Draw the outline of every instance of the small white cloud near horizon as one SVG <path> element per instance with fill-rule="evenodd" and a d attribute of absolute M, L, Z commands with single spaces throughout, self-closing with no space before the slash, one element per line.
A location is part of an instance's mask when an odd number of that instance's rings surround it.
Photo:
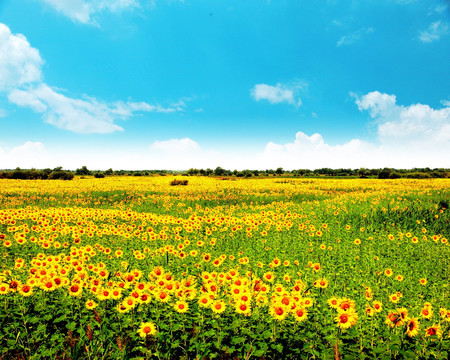
<path fill-rule="evenodd" d="M 200 145 L 195 141 L 187 137 L 180 139 L 172 139 L 161 141 L 155 141 L 149 146 L 150 150 L 155 151 L 166 153 L 174 153 L 180 155 L 184 153 L 198 153 L 201 149 Z"/>
<path fill-rule="evenodd" d="M 130 10 L 141 7 L 138 0 L 40 0 L 41 2 L 46 4 L 58 12 L 69 18 L 74 22 L 79 22 L 85 24 L 98 25 L 94 17 L 97 14 L 105 10 L 113 12 L 119 12 L 125 10 Z"/>
<path fill-rule="evenodd" d="M 366 35 L 374 32 L 374 28 L 362 28 L 358 30 L 357 30 L 350 34 L 342 36 L 337 42 L 336 45 L 338 47 L 345 45 L 349 45 L 353 44 L 362 39 L 362 37 Z"/>
<path fill-rule="evenodd" d="M 41 164 L 43 159 L 48 155 L 45 148 L 44 144 L 40 142 L 26 141 L 24 144 L 13 147 L 10 149 L 6 149 L 0 148 L 0 169 L 14 169 L 18 167 L 25 168 L 43 168 Z"/>
<path fill-rule="evenodd" d="M 430 43 L 436 41 L 437 41 L 443 36 L 448 34 L 449 32 L 449 26 L 446 22 L 437 21 L 430 24 L 427 30 L 421 31 L 419 33 L 419 40 L 425 43 Z"/>
<path fill-rule="evenodd" d="M 298 95 L 299 90 L 308 85 L 304 83 L 303 84 L 285 85 L 278 83 L 275 86 L 264 84 L 257 84 L 251 89 L 250 93 L 252 98 L 256 101 L 265 100 L 273 104 L 286 103 L 298 107 L 302 105 L 302 101 Z"/>

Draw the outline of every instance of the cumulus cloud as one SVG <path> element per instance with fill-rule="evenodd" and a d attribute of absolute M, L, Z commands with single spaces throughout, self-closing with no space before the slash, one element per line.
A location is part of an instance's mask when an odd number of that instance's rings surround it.
<path fill-rule="evenodd" d="M 337 42 L 336 45 L 338 47 L 345 45 L 349 45 L 353 44 L 362 39 L 362 37 L 373 32 L 375 30 L 372 28 L 362 28 L 350 34 L 342 36 Z"/>
<path fill-rule="evenodd" d="M 397 105 L 395 95 L 390 95 L 374 91 L 356 99 L 359 110 L 367 110 L 372 118 L 376 120 L 377 124 L 378 137 L 382 143 L 392 143 L 396 142 L 419 143 L 439 145 L 450 144 L 450 110 L 449 103 L 443 102 L 444 108 L 440 109 L 433 109 L 428 105 L 420 104 L 414 104 L 407 106 Z"/>
<path fill-rule="evenodd" d="M 12 34 L 9 28 L 5 25 L 0 23 L 0 92 L 6 92 L 9 102 L 19 106 L 30 108 L 37 113 L 41 113 L 44 121 L 58 128 L 79 133 L 99 133 L 103 134 L 123 130 L 123 128 L 115 123 L 120 120 L 125 120 L 140 112 L 150 112 L 169 113 L 179 111 L 183 111 L 186 105 L 183 99 L 167 107 L 149 104 L 145 102 L 121 101 L 109 103 L 85 95 L 82 99 L 73 98 L 66 95 L 43 82 L 41 69 L 43 62 L 38 50 L 32 47 L 24 36 L 20 34 Z M 130 2 L 123 0 L 120 3 L 124 5 Z M 119 1 L 115 2 L 119 7 Z"/>
<path fill-rule="evenodd" d="M 419 38 L 422 42 L 429 43 L 439 40 L 442 36 L 448 34 L 449 27 L 447 23 L 439 21 L 437 21 L 430 24 L 427 30 L 421 31 L 419 34 Z"/>
<path fill-rule="evenodd" d="M 300 84 L 291 86 L 279 83 L 274 86 L 265 84 L 256 84 L 251 90 L 251 97 L 256 101 L 264 100 L 268 101 L 273 104 L 284 103 L 299 106 L 302 104 L 300 97 L 298 97 L 298 92 L 305 86 L 304 84 L 300 85 Z"/>
<path fill-rule="evenodd" d="M 377 141 L 369 142 L 358 139 L 353 139 L 343 144 L 329 145 L 319 133 L 309 135 L 298 131 L 293 142 L 278 144 L 271 142 L 267 144 L 257 163 L 267 163 L 268 168 L 282 166 L 287 169 L 328 167 L 333 168 L 357 168 L 361 167 L 374 168 L 387 167 L 402 168 L 425 167 L 450 167 L 450 103 L 443 100 L 444 109 L 433 109 L 429 105 L 417 104 L 405 106 L 396 104 L 396 96 L 374 91 L 360 97 L 352 94 L 356 99 L 356 104 L 360 111 L 367 111 L 375 123 L 377 131 Z"/>
<path fill-rule="evenodd" d="M 7 91 L 13 88 L 29 83 L 41 81 L 42 76 L 41 67 L 44 63 L 37 49 L 31 47 L 26 38 L 20 34 L 12 34 L 9 28 L 4 24 L 0 23 L 0 91 Z"/>
<path fill-rule="evenodd" d="M 352 168 L 367 167 L 369 161 L 366 157 L 367 153 L 372 152 L 376 150 L 372 144 L 356 139 L 350 141 L 339 145 L 331 145 L 326 143 L 321 134 L 315 133 L 310 136 L 300 131 L 296 133 L 294 141 L 286 144 L 276 144 L 269 141 L 260 157 L 259 163 L 265 163 L 272 168 L 281 166 L 287 169 L 309 168 L 312 169 L 324 167 L 339 168 Z"/>
<path fill-rule="evenodd" d="M 69 17 L 72 21 L 87 24 L 96 24 L 94 17 L 95 14 L 105 10 L 113 12 L 118 12 L 123 10 L 136 8 L 140 6 L 138 0 L 41 0 L 41 1 L 65 16 Z"/>

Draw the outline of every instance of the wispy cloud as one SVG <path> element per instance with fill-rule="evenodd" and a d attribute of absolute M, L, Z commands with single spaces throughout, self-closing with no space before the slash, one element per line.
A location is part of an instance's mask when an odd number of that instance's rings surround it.
<path fill-rule="evenodd" d="M 430 24 L 427 30 L 421 31 L 419 34 L 419 38 L 422 42 L 429 43 L 439 40 L 444 35 L 448 34 L 449 27 L 447 23 L 439 21 L 437 21 Z"/>
<path fill-rule="evenodd" d="M 58 128 L 78 133 L 110 133 L 116 131 L 123 131 L 122 127 L 115 123 L 120 120 L 125 120 L 140 112 L 150 112 L 169 113 L 184 110 L 189 99 L 185 98 L 166 107 L 149 104 L 145 102 L 121 101 L 110 103 L 85 95 L 82 99 L 67 96 L 60 91 L 46 84 L 43 80 L 41 68 L 44 62 L 40 56 L 38 50 L 32 47 L 24 36 L 20 34 L 12 34 L 9 28 L 5 25 L 0 23 L 0 92 L 6 92 L 9 102 L 19 106 L 30 108 L 37 113 L 41 113 L 45 122 Z"/>
<path fill-rule="evenodd" d="M 251 97 L 256 101 L 264 100 L 269 102 L 273 104 L 285 103 L 296 106 L 301 106 L 302 102 L 299 96 L 299 92 L 307 87 L 307 83 L 303 82 L 299 82 L 292 85 L 284 85 L 279 83 L 274 86 L 265 84 L 256 84 L 250 91 Z"/>
<path fill-rule="evenodd" d="M 58 128 L 71 131 L 77 133 L 98 133 L 102 134 L 118 131 L 124 131 L 122 127 L 115 123 L 119 120 L 125 120 L 131 117 L 138 112 L 162 112 L 164 113 L 177 111 L 177 109 L 169 107 L 167 108 L 157 105 L 151 105 L 144 102 L 122 102 L 106 103 L 90 97 L 79 99 L 68 97 L 44 84 L 38 86 L 29 88 L 25 90 L 15 89 L 9 93 L 8 98 L 10 102 L 23 107 L 29 107 L 35 111 L 43 114 L 43 117 L 46 122 Z"/>
<path fill-rule="evenodd" d="M 374 28 L 362 28 L 352 33 L 343 36 L 337 41 L 336 46 L 339 47 L 345 45 L 350 45 L 355 43 L 360 40 L 366 35 L 374 32 Z"/>
<path fill-rule="evenodd" d="M 139 0 L 39 0 L 46 4 L 65 16 L 69 17 L 72 21 L 87 24 L 97 24 L 95 20 L 95 15 L 103 11 L 118 12 L 125 10 L 131 10 L 140 7 Z"/>

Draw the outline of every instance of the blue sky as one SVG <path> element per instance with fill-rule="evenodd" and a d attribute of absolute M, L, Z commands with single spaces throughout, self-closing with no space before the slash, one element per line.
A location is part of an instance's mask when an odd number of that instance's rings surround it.
<path fill-rule="evenodd" d="M 442 0 L 292 1 L 276 0 L 219 1 L 133 0 L 2 0 L 0 4 L 0 168 L 62 167 L 72 169 L 85 165 L 93 169 L 182 169 L 221 166 L 228 169 L 307 168 L 450 167 L 450 2 Z"/>

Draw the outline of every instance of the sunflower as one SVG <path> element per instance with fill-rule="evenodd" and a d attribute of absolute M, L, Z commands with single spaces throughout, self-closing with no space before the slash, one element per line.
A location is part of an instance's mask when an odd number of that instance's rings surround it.
<path fill-rule="evenodd" d="M 289 308 L 288 310 L 285 306 L 278 304 L 272 304 L 269 309 L 269 314 L 275 319 L 280 321 L 285 319 L 289 314 Z"/>
<path fill-rule="evenodd" d="M 235 306 L 235 311 L 240 314 L 246 315 L 250 315 L 251 309 L 250 302 L 238 301 Z"/>
<path fill-rule="evenodd" d="M 23 297 L 28 297 L 32 295 L 33 295 L 33 287 L 27 284 L 21 284 L 21 286 L 19 286 L 18 291 Z"/>
<path fill-rule="evenodd" d="M 12 280 L 9 284 L 9 292 L 16 292 L 21 285 L 21 282 L 17 280 Z"/>
<path fill-rule="evenodd" d="M 374 309 L 368 304 L 367 303 L 365 310 L 366 314 L 371 317 L 373 317 L 375 313 Z"/>
<path fill-rule="evenodd" d="M 426 329 L 425 332 L 425 336 L 428 337 L 435 336 L 440 338 L 442 336 L 442 332 L 440 324 L 434 324 Z"/>
<path fill-rule="evenodd" d="M 400 299 L 400 298 L 397 293 L 396 293 L 389 295 L 389 300 L 393 303 L 398 303 Z"/>
<path fill-rule="evenodd" d="M 8 293 L 9 291 L 9 286 L 5 284 L 0 284 L 0 295 L 4 295 Z"/>
<path fill-rule="evenodd" d="M 202 294 L 198 300 L 198 303 L 201 307 L 206 308 L 210 307 L 212 300 L 209 294 L 204 294 L 203 296 Z"/>
<path fill-rule="evenodd" d="M 301 322 L 305 321 L 307 319 L 308 313 L 307 309 L 303 308 L 298 308 L 300 309 L 296 309 L 293 311 L 293 315 L 296 321 Z"/>
<path fill-rule="evenodd" d="M 350 311 L 355 309 L 355 301 L 348 298 L 341 298 L 340 300 L 339 298 L 338 310 L 341 311 Z"/>
<path fill-rule="evenodd" d="M 170 295 L 167 292 L 163 291 L 159 291 L 155 294 L 155 298 L 159 301 L 163 303 L 167 303 L 170 299 Z"/>
<path fill-rule="evenodd" d="M 95 309 L 94 308 L 98 305 L 95 301 L 91 300 L 87 300 L 85 304 L 85 307 L 89 310 Z"/>
<path fill-rule="evenodd" d="M 337 327 L 341 328 L 342 329 L 347 329 L 353 326 L 357 323 L 358 316 L 356 312 L 352 310 L 348 311 L 339 311 L 337 317 L 336 315 L 335 320 L 337 323 Z"/>
<path fill-rule="evenodd" d="M 80 284 L 74 283 L 69 287 L 69 295 L 75 297 L 81 297 L 83 289 L 83 288 Z"/>
<path fill-rule="evenodd" d="M 406 332 L 409 337 L 413 337 L 418 335 L 419 333 L 420 323 L 419 325 L 419 320 L 413 317 L 411 317 L 408 321 L 406 325 L 407 330 Z"/>
<path fill-rule="evenodd" d="M 271 283 L 274 282 L 275 278 L 275 275 L 271 272 L 265 272 L 263 276 L 264 280 L 265 280 Z"/>
<path fill-rule="evenodd" d="M 365 290 L 365 296 L 366 300 L 370 300 L 369 301 L 373 299 L 373 290 L 369 287 L 368 286 Z"/>
<path fill-rule="evenodd" d="M 431 319 L 433 315 L 433 311 L 431 307 L 425 306 L 424 306 L 421 311 L 421 317 L 427 319 Z"/>
<path fill-rule="evenodd" d="M 405 308 L 398 308 L 400 309 L 396 309 L 397 313 L 399 314 L 401 319 L 400 324 L 401 325 L 405 324 L 409 319 L 408 314 L 408 310 Z"/>
<path fill-rule="evenodd" d="M 374 310 L 374 312 L 378 313 L 382 311 L 382 302 L 380 301 L 375 300 L 374 302 L 373 300 L 373 304 L 372 306 Z"/>
<path fill-rule="evenodd" d="M 318 279 L 318 280 L 314 282 L 314 286 L 318 288 L 327 288 L 329 283 L 325 278 L 322 278 Z"/>
<path fill-rule="evenodd" d="M 300 304 L 306 307 L 312 307 L 313 305 L 313 299 L 308 297 L 307 297 L 305 298 L 304 298 L 300 300 Z"/>
<path fill-rule="evenodd" d="M 224 302 L 225 301 L 217 300 L 211 303 L 211 309 L 214 313 L 219 314 L 223 313 L 225 311 L 226 307 L 226 306 Z"/>
<path fill-rule="evenodd" d="M 157 330 L 156 331 L 156 326 L 151 322 L 144 322 L 146 323 L 141 323 L 140 327 L 138 331 L 139 336 L 143 337 L 141 338 L 145 338 L 148 336 L 152 336 L 156 334 Z"/>
<path fill-rule="evenodd" d="M 388 327 L 392 327 L 392 328 L 400 325 L 402 321 L 400 314 L 399 314 L 395 311 L 391 311 L 386 318 L 385 323 L 386 324 L 390 326 Z"/>
<path fill-rule="evenodd" d="M 333 297 L 327 300 L 328 305 L 332 308 L 338 308 L 339 304 L 339 299 L 337 297 Z"/>
<path fill-rule="evenodd" d="M 174 307 L 175 311 L 176 311 L 179 313 L 185 313 L 189 310 L 189 306 L 187 302 L 182 300 L 180 300 L 176 302 L 173 307 Z"/>

